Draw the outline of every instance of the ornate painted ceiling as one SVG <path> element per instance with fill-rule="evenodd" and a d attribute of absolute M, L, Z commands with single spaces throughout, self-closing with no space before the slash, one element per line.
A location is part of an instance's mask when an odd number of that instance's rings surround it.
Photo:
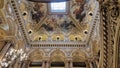
<path fill-rule="evenodd" d="M 96 6 L 92 5 L 91 1 L 87 0 L 75 0 L 67 1 L 68 3 L 67 7 L 68 6 L 67 10 L 68 10 L 67 14 L 50 14 L 49 9 L 50 3 L 40 3 L 34 2 L 22 1 L 22 0 L 18 2 L 19 4 L 20 9 L 23 15 L 25 23 L 25 26 L 28 32 L 29 36 L 32 41 L 63 41 L 86 41 L 86 37 L 87 37 L 90 31 L 91 26 L 92 22 L 91 24 L 93 18 Z"/>
<path fill-rule="evenodd" d="M 104 3 L 100 3 L 103 8 L 99 8 L 99 3 L 95 0 L 73 0 L 67 1 L 68 5 L 67 10 L 68 10 L 67 14 L 55 14 L 57 13 L 51 14 L 49 11 L 49 4 L 51 3 L 42 3 L 32 2 L 25 0 L 1 0 L 0 3 L 0 41 L 12 40 L 15 45 L 16 49 L 26 45 L 30 45 L 30 48 L 26 46 L 26 51 L 31 51 L 29 52 L 37 51 L 36 49 L 38 49 L 38 51 L 39 52 L 34 52 L 39 54 L 39 56 L 49 56 L 51 60 L 56 61 L 57 59 L 57 62 L 62 54 L 62 61 L 64 60 L 65 56 L 70 57 L 68 56 L 72 56 L 73 61 L 86 61 L 86 58 L 92 60 L 89 58 L 96 59 L 94 56 L 100 57 L 100 65 L 102 68 L 104 67 L 106 68 L 109 63 L 111 68 L 112 64 L 114 66 L 112 63 L 117 61 L 113 61 L 114 57 L 115 59 L 117 54 L 117 49 L 116 45 L 117 41 L 116 42 L 117 37 L 120 38 L 116 35 L 119 34 L 119 26 L 118 21 L 119 23 L 119 14 L 118 7 L 117 5 L 111 6 L 111 4 L 117 4 L 117 2 L 112 0 L 109 0 L 99 1 Z M 1 45 L 5 45 L 5 42 L 0 42 Z M 43 57 L 39 58 L 38 56 L 35 60 L 40 59 L 44 58 Z M 100 21 L 100 10 L 101 12 L 101 24 Z M 43 50 L 44 55 L 42 55 L 42 51 L 39 51 L 39 50 Z M 101 33 L 100 30 L 100 24 L 102 25 L 101 28 Z M 0 46 L 0 51 L 1 49 L 4 46 Z M 55 45 L 59 44 L 62 46 L 57 46 Z M 54 60 L 53 60 L 56 56 L 58 58 Z M 82 43 L 86 43 L 83 46 Z M 33 57 L 29 57 L 32 58 L 37 57 L 35 56 Z M 58 50 L 58 52 L 56 51 L 53 50 Z M 101 35 L 100 37 L 99 35 L 100 33 Z M 75 48 L 75 52 L 73 52 L 74 50 Z M 110 32 L 110 33 L 107 32 L 111 31 Z M 36 46 L 33 45 L 35 44 Z M 101 40 L 100 39 L 101 36 Z"/>
<path fill-rule="evenodd" d="M 66 14 L 58 13 L 60 14 L 55 13 L 51 14 L 50 11 L 50 3 L 48 3 L 32 2 L 25 0 L 20 0 L 16 1 L 18 5 L 16 6 L 19 7 L 20 11 L 18 11 L 22 14 L 23 20 L 24 22 L 22 26 L 24 26 L 25 27 L 24 31 L 26 32 L 26 36 L 28 36 L 29 40 L 32 41 L 38 41 L 36 42 L 45 41 L 60 41 L 79 42 L 87 42 L 91 36 L 93 31 L 94 31 L 95 23 L 97 22 L 99 25 L 99 5 L 97 1 L 95 0 L 73 0 L 67 1 L 67 10 Z M 14 23 L 11 22 L 17 22 L 17 20 L 15 16 L 14 11 L 11 9 L 16 9 L 11 7 L 15 4 L 11 5 L 9 2 L 5 2 L 5 8 L 3 8 L 3 10 L 1 14 L 6 14 L 1 16 L 3 16 L 3 18 L 1 18 L 2 21 L 9 22 L 11 23 L 5 23 L 1 25 L 4 29 L 8 30 L 8 32 L 9 33 L 11 33 L 15 34 L 15 32 L 21 36 L 22 35 L 19 30 L 18 32 L 17 30 L 17 26 L 13 28 L 12 26 L 17 25 L 17 23 L 12 24 Z M 6 16 L 5 20 L 2 20 L 5 16 Z M 11 31 L 9 32 L 9 30 L 13 30 L 15 30 L 11 32 Z M 99 32 L 99 29 L 96 31 Z M 21 26 L 22 25 L 19 25 L 20 28 Z M 98 4 L 97 5 L 97 6 L 94 5 Z M 98 25 L 97 29 L 99 27 Z M 19 27 L 18 29 L 20 29 Z M 9 25 L 11 26 L 8 26 Z"/>

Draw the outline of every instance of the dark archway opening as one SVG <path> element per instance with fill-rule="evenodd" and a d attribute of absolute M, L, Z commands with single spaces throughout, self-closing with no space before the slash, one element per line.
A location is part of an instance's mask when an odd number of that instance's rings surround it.
<path fill-rule="evenodd" d="M 65 63 L 63 62 L 52 62 L 51 64 L 51 68 L 58 68 L 56 67 L 64 68 L 65 67 Z"/>
<path fill-rule="evenodd" d="M 76 68 L 82 68 L 80 67 L 85 68 L 86 68 L 86 66 L 85 62 L 73 62 L 73 67 Z"/>
<path fill-rule="evenodd" d="M 42 62 L 31 62 L 29 66 L 29 68 L 34 67 L 42 67 Z"/>

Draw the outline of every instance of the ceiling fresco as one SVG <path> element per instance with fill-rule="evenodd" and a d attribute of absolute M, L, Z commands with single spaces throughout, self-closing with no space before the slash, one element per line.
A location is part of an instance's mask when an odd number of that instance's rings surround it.
<path fill-rule="evenodd" d="M 72 16 L 76 21 L 80 23 L 81 22 L 82 22 L 86 15 L 85 5 L 87 1 L 85 0 L 74 0 L 70 1 L 70 12 Z"/>
<path fill-rule="evenodd" d="M 30 11 L 32 20 L 37 23 L 39 23 L 47 13 L 47 4 L 43 3 L 35 3 L 34 5 L 33 3 L 32 9 Z"/>
<path fill-rule="evenodd" d="M 60 32 L 69 33 L 70 31 L 76 27 L 73 22 L 74 21 L 70 21 L 72 20 L 67 16 L 65 15 L 51 15 L 49 16 L 48 16 L 44 23 L 45 24 L 42 24 L 41 28 L 44 28 L 47 32 L 51 32 L 58 31 L 59 29 Z"/>
<path fill-rule="evenodd" d="M 92 19 L 93 14 L 95 6 L 90 6 L 91 2 L 90 4 L 89 0 L 75 0 L 67 1 L 68 3 L 68 5 L 65 5 L 69 7 L 67 9 L 69 10 L 67 14 L 49 14 L 49 9 L 50 3 L 46 3 L 32 2 L 20 0 L 18 1 L 20 9 L 24 19 L 26 28 L 28 32 L 29 36 L 30 37 L 32 41 L 38 41 L 42 40 L 46 41 L 53 40 L 51 41 L 55 40 L 70 41 L 85 41 L 86 37 L 90 30 L 89 30 L 91 22 L 90 24 L 90 22 Z"/>

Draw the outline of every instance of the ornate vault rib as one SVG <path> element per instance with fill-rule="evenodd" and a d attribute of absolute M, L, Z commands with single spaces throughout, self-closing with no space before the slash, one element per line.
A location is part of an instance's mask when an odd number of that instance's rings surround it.
<path fill-rule="evenodd" d="M 38 23 L 35 29 L 37 31 L 38 31 L 44 22 L 48 15 L 45 15 L 43 19 Z"/>
<path fill-rule="evenodd" d="M 78 30 L 82 31 L 82 27 L 79 23 L 75 21 L 73 17 L 72 18 L 71 14 L 67 15 L 69 16 L 75 25 L 78 29 Z"/>
<path fill-rule="evenodd" d="M 91 28 L 90 26 L 89 33 L 86 39 L 88 40 L 86 40 L 87 44 L 88 44 L 93 34 L 96 24 L 97 22 L 98 24 L 97 20 L 100 18 L 98 17 L 100 12 L 99 13 L 99 9 L 98 2 L 96 2 L 96 6 L 95 11 L 93 15 L 94 15 L 92 20 L 90 24 Z"/>
<path fill-rule="evenodd" d="M 27 31 L 24 25 L 24 21 L 25 22 L 22 17 L 21 15 L 22 15 L 18 6 L 16 0 L 10 0 L 11 7 L 12 7 L 17 20 L 20 30 L 22 34 L 23 38 L 24 39 L 26 44 L 29 44 L 29 39 Z"/>
<path fill-rule="evenodd" d="M 2 57 L 3 59 L 5 55 L 11 45 L 11 42 L 7 42 L 7 44 L 6 44 L 4 49 L 0 55 L 0 62 L 2 59 Z"/>
<path fill-rule="evenodd" d="M 97 21 L 99 17 L 98 18 L 99 12 L 100 11 L 98 11 L 93 22 L 93 25 L 90 26 L 92 26 L 89 34 L 87 38 L 87 43 L 89 43 L 89 41 L 90 41 L 94 31 L 96 24 L 97 23 L 99 22 Z"/>

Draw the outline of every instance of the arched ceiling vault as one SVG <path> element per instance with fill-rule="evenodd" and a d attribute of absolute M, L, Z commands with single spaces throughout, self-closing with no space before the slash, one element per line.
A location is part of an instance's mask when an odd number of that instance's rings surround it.
<path fill-rule="evenodd" d="M 92 29 L 94 29 L 94 27 L 92 28 L 93 21 L 96 15 L 95 13 L 96 13 L 98 6 L 95 7 L 96 4 L 98 4 L 97 1 L 90 0 L 86 1 L 85 0 L 78 2 L 76 0 L 72 0 L 70 1 L 68 6 L 70 7 L 66 9 L 69 9 L 69 13 L 68 15 L 62 14 L 53 14 L 55 15 L 49 14 L 48 4 L 50 6 L 48 3 L 40 3 L 25 1 L 21 0 L 19 6 L 23 15 L 23 19 L 27 22 L 25 22 L 26 25 L 25 26 L 29 36 L 32 41 L 36 41 L 33 38 L 39 37 L 38 38 L 37 42 L 38 41 L 42 41 L 40 39 L 44 38 L 44 35 L 42 38 L 38 36 L 41 34 L 46 35 L 48 38 L 45 40 L 43 41 L 51 41 L 51 40 L 55 41 L 51 38 L 54 36 L 56 36 L 56 40 L 58 37 L 58 42 L 60 37 L 61 38 L 60 34 L 64 36 L 64 41 L 69 41 L 73 42 L 71 40 L 75 41 L 86 42 L 87 40 L 87 38 L 89 38 L 91 34 Z M 81 13 L 80 17 L 81 17 L 80 19 L 76 18 L 78 11 L 79 13 L 81 9 Z M 38 16 L 41 12 L 42 14 L 40 18 L 39 17 L 34 19 L 34 18 L 38 12 Z M 75 36 L 72 38 L 71 36 L 71 39 L 67 37 L 70 37 L 71 35 Z M 80 38 L 80 40 L 77 39 L 79 34 Z M 36 14 L 34 13 L 33 15 L 33 11 L 37 12 Z M 83 17 L 82 18 L 82 13 L 85 16 Z M 92 2 L 94 3 L 91 3 Z M 30 9 L 31 8 L 33 9 Z"/>
<path fill-rule="evenodd" d="M 22 32 L 20 36 L 24 35 L 23 36 L 23 38 L 27 41 L 25 42 L 32 44 L 30 43 L 34 42 L 34 44 L 38 44 L 38 42 L 48 42 L 52 41 L 57 42 L 59 41 L 64 42 L 73 42 L 86 43 L 88 41 L 92 34 L 95 25 L 93 25 L 95 21 L 94 19 L 97 13 L 99 5 L 95 6 L 95 5 L 99 3 L 95 0 L 75 0 L 67 1 L 68 3 L 67 7 L 68 6 L 70 7 L 66 8 L 69 10 L 67 15 L 65 14 L 48 14 L 51 12 L 47 11 L 50 9 L 48 9 L 50 5 L 49 3 L 40 3 L 32 2 L 24 0 L 19 0 L 15 2 L 11 0 L 10 2 L 4 2 L 9 6 L 6 6 L 6 8 L 9 7 L 9 10 L 7 9 L 0 9 L 4 11 L 9 11 L 7 12 L 5 13 L 9 16 L 7 17 L 11 17 L 12 22 L 16 22 L 18 23 L 14 25 L 18 25 L 21 27 L 16 27 L 13 29 L 20 29 L 21 33 Z M 17 19 L 15 20 L 13 20 L 14 18 L 13 14 L 14 15 L 16 15 Z M 12 4 L 16 4 L 19 3 L 19 5 L 14 5 Z M 18 33 L 15 31 L 13 31 L 13 33 Z M 14 24 L 8 24 L 9 26 Z M 11 9 L 14 7 L 14 8 L 12 11 Z M 17 8 L 17 11 L 13 11 L 16 10 Z M 98 20 L 97 22 L 99 22 Z M 18 8 L 19 7 L 21 8 Z"/>

